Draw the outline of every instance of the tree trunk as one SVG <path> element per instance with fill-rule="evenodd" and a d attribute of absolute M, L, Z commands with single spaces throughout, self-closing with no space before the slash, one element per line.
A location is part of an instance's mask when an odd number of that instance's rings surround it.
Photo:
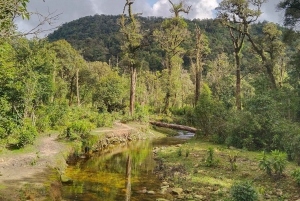
<path fill-rule="evenodd" d="M 239 52 L 235 52 L 236 64 L 236 106 L 237 110 L 241 110 L 241 79 L 240 70 L 241 72 L 240 67 L 240 57 Z"/>
<path fill-rule="evenodd" d="M 197 130 L 197 129 L 192 127 L 180 125 L 174 124 L 170 124 L 159 122 L 150 122 L 150 124 L 160 127 L 162 127 L 174 129 L 187 131 L 195 133 Z"/>
<path fill-rule="evenodd" d="M 270 80 L 272 89 L 276 89 L 277 88 L 276 83 L 276 82 L 273 72 L 273 65 L 268 63 L 267 62 L 266 60 L 265 64 L 267 71 L 268 76 Z"/>
<path fill-rule="evenodd" d="M 70 89 L 69 102 L 69 106 L 72 106 L 73 98 L 74 93 L 73 92 L 73 83 L 76 75 L 75 75 L 71 78 Z"/>
<path fill-rule="evenodd" d="M 133 66 L 130 67 L 131 73 L 131 80 L 130 95 L 130 115 L 133 116 L 134 112 L 135 97 L 136 81 L 136 75 L 137 71 L 135 67 Z"/>
<path fill-rule="evenodd" d="M 166 62 L 167 63 L 168 73 L 167 84 L 166 89 L 167 87 L 166 91 L 167 90 L 164 102 L 165 104 L 163 111 L 163 113 L 168 114 L 170 105 L 171 92 L 172 88 L 171 90 L 171 84 L 172 70 L 171 59 L 168 58 Z"/>
<path fill-rule="evenodd" d="M 195 92 L 195 104 L 196 106 L 199 99 L 200 95 L 201 79 L 201 75 L 202 73 L 200 69 L 198 68 L 200 67 L 197 67 L 196 72 L 196 81 L 195 85 L 196 83 Z"/>
<path fill-rule="evenodd" d="M 80 104 L 80 100 L 79 85 L 79 68 L 77 68 L 76 73 L 76 83 L 77 97 L 77 106 L 81 105 Z"/>

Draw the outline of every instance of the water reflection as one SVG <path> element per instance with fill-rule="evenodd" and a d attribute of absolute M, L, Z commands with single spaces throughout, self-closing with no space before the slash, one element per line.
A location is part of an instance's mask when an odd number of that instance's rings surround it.
<path fill-rule="evenodd" d="M 108 149 L 104 152 L 98 154 L 87 160 L 80 160 L 77 164 L 69 166 L 66 171 L 66 175 L 74 181 L 72 185 L 65 185 L 63 188 L 63 199 L 68 200 L 88 201 L 92 200 L 111 201 L 135 201 L 144 200 L 142 201 L 153 200 L 163 196 L 158 193 L 160 189 L 160 182 L 154 173 L 154 169 L 156 165 L 152 152 L 154 146 L 156 146 L 182 143 L 184 140 L 171 138 L 167 138 L 163 140 L 151 142 L 149 141 L 142 141 L 134 142 L 121 146 L 116 147 L 112 149 Z M 154 195 L 145 193 L 145 189 L 156 192 Z"/>

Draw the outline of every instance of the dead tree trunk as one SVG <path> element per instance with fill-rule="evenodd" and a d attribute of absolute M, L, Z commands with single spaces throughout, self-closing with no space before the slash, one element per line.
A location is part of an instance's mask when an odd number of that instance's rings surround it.
<path fill-rule="evenodd" d="M 198 130 L 197 129 L 192 127 L 184 126 L 183 125 L 171 124 L 159 122 L 150 122 L 150 124 L 160 127 L 162 127 L 174 129 L 188 131 L 194 133 Z"/>

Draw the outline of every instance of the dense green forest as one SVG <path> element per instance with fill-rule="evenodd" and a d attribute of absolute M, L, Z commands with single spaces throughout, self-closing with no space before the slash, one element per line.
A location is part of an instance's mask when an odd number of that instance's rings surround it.
<path fill-rule="evenodd" d="M 15 32 L 15 28 L 12 19 L 17 15 L 29 17 L 26 11 L 26 1 L 18 1 L 22 6 L 9 11 L 13 15 L 1 15 L 13 7 L 1 7 L 0 64 L 0 136 L 3 148 L 11 144 L 21 147 L 34 142 L 39 133 L 52 129 L 57 130 L 73 139 L 85 139 L 92 128 L 112 125 L 113 120 L 120 119 L 125 122 L 133 120 L 146 122 L 150 119 L 193 126 L 199 129 L 197 136 L 206 138 L 214 142 L 251 150 L 280 150 L 286 152 L 290 160 L 296 160 L 300 165 L 300 137 L 299 133 L 300 105 L 299 71 L 300 51 L 300 42 L 298 32 L 269 22 L 258 22 L 257 18 L 260 14 L 260 4 L 245 0 L 239 7 L 230 0 L 223 0 L 219 6 L 217 19 L 193 20 L 182 19 L 179 14 L 190 11 L 183 3 L 172 5 L 172 18 L 148 17 L 140 17 L 131 12 L 132 3 L 126 4 L 124 14 L 117 16 L 98 15 L 86 17 L 64 24 L 46 38 L 42 39 L 28 39 Z M 278 5 L 285 10 L 289 10 L 288 3 Z"/>

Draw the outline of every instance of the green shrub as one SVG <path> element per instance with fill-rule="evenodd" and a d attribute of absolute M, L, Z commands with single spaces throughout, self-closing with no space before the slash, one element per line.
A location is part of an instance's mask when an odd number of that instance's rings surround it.
<path fill-rule="evenodd" d="M 182 148 L 180 147 L 177 151 L 177 154 L 180 158 L 182 155 Z"/>
<path fill-rule="evenodd" d="M 233 184 L 233 185 L 230 190 L 231 198 L 232 196 L 233 201 L 254 201 L 258 200 L 258 195 L 255 189 L 254 189 L 249 181 L 244 181 L 246 182 L 241 182 Z"/>
<path fill-rule="evenodd" d="M 267 174 L 270 175 L 272 174 L 272 169 L 271 164 L 272 166 L 272 161 L 270 161 L 270 158 L 269 160 L 264 150 L 260 156 L 259 163 L 259 168 L 265 171 L 266 171 Z"/>
<path fill-rule="evenodd" d="M 113 125 L 114 119 L 112 115 L 113 114 L 107 113 L 101 113 L 97 115 L 97 119 L 96 124 L 97 127 L 112 127 Z"/>
<path fill-rule="evenodd" d="M 284 170 L 285 170 L 287 163 L 287 157 L 286 153 L 282 152 L 281 152 L 278 150 L 273 150 L 270 157 L 267 157 L 266 153 L 264 152 L 262 152 L 262 153 L 259 160 L 259 165 L 260 169 L 265 170 L 268 175 L 272 175 L 273 170 L 275 174 L 275 175 L 280 176 L 282 175 Z"/>
<path fill-rule="evenodd" d="M 17 146 L 21 148 L 28 144 L 33 144 L 35 139 L 38 134 L 38 133 L 35 127 L 31 125 L 27 124 L 24 125 L 24 126 L 20 128 L 19 133 L 18 141 Z"/>
<path fill-rule="evenodd" d="M 225 119 L 226 115 L 225 113 L 225 109 L 221 102 L 217 101 L 213 99 L 211 90 L 209 88 L 205 83 L 202 88 L 202 91 L 198 102 L 196 106 L 194 111 L 195 113 L 195 122 L 196 127 L 201 128 L 200 132 L 197 132 L 196 135 L 208 136 L 212 136 L 213 134 L 222 135 L 223 135 L 226 123 Z"/>
<path fill-rule="evenodd" d="M 237 153 L 238 152 L 230 152 L 229 155 L 229 160 L 231 167 L 231 171 L 235 171 L 237 168 L 236 160 L 238 156 Z"/>
<path fill-rule="evenodd" d="M 205 162 L 206 166 L 211 167 L 216 165 L 220 162 L 219 161 L 218 159 L 215 159 L 214 154 L 214 149 L 211 147 L 209 147 L 207 151 L 207 156 Z"/>
<path fill-rule="evenodd" d="M 90 122 L 87 120 L 78 120 L 73 122 L 72 122 L 68 127 L 64 129 L 63 134 L 64 132 L 65 137 L 69 138 L 71 140 L 81 139 L 85 139 L 89 136 L 90 132 L 94 127 L 94 125 Z"/>
<path fill-rule="evenodd" d="M 299 186 L 300 186 L 300 168 L 295 169 L 294 171 L 292 171 L 291 175 L 296 181 Z"/>
<path fill-rule="evenodd" d="M 271 152 L 272 158 L 272 165 L 276 175 L 282 175 L 284 170 L 285 170 L 287 163 L 287 154 L 283 152 L 280 152 L 279 150 L 275 150 Z"/>

